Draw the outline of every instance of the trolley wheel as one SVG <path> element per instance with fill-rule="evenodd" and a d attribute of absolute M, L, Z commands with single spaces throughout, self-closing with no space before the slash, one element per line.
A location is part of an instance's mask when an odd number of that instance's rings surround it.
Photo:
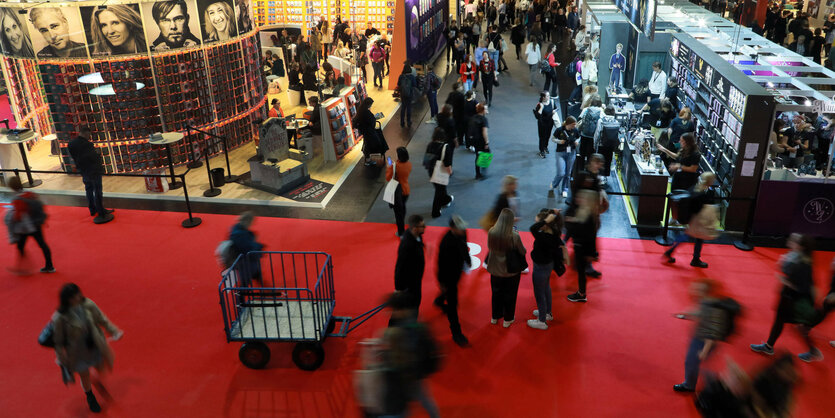
<path fill-rule="evenodd" d="M 324 361 L 324 351 L 320 343 L 298 342 L 293 350 L 292 357 L 293 361 L 301 370 L 312 371 L 318 369 Z"/>
<path fill-rule="evenodd" d="M 271 355 L 269 348 L 264 343 L 255 341 L 256 342 L 248 342 L 243 344 L 239 351 L 239 360 L 247 367 L 253 369 L 262 369 L 269 363 Z"/>

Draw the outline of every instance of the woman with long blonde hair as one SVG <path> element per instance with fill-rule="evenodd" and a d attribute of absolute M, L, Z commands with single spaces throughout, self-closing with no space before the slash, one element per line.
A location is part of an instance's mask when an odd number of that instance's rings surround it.
<path fill-rule="evenodd" d="M 129 5 L 108 5 L 99 7 L 92 13 L 89 28 L 93 43 L 92 55 L 97 56 L 106 55 L 104 56 L 142 53 L 147 51 L 147 46 L 140 14 Z"/>
<path fill-rule="evenodd" d="M 503 325 L 506 329 L 514 322 L 516 303 L 520 278 L 524 265 L 512 265 L 508 258 L 525 260 L 526 250 L 522 243 L 518 233 L 514 230 L 515 216 L 514 212 L 508 208 L 503 208 L 495 224 L 488 232 L 488 258 L 485 263 L 486 270 L 491 274 L 492 306 L 492 313 L 491 324 L 497 324 L 500 318 L 504 318 Z"/>
<path fill-rule="evenodd" d="M 234 12 L 231 4 L 224 1 L 217 1 L 210 4 L 204 11 L 204 29 L 206 36 L 204 42 L 224 41 L 237 36 L 237 31 L 234 19 Z"/>
<path fill-rule="evenodd" d="M 2 49 L 5 54 L 16 56 L 30 58 L 35 56 L 31 41 L 25 23 L 22 23 L 16 12 L 18 9 L 6 8 L 0 9 L 0 43 L 2 43 Z"/>

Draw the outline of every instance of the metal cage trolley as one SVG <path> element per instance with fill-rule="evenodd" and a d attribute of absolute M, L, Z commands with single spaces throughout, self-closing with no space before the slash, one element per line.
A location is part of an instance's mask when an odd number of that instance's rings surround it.
<path fill-rule="evenodd" d="M 291 359 L 302 370 L 315 370 L 324 362 L 324 350 L 322 345 L 326 337 L 343 337 L 384 308 L 385 304 L 378 306 L 355 318 L 339 316 L 334 316 L 335 300 L 332 257 L 324 252 L 251 252 L 240 256 L 230 268 L 224 271 L 219 286 L 219 295 L 227 342 L 244 342 L 239 351 L 239 358 L 245 366 L 255 369 L 265 368 L 270 359 L 270 352 L 267 342 L 296 342 Z"/>

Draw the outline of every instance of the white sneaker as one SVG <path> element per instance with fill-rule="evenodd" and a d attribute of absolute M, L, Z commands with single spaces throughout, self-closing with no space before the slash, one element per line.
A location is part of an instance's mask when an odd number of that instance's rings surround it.
<path fill-rule="evenodd" d="M 567 191 L 563 191 L 562 193 L 562 197 L 565 198 L 569 197 L 568 196 L 568 195 Z"/>
<path fill-rule="evenodd" d="M 498 320 L 496 319 L 491 319 L 490 323 L 494 325 L 498 323 Z"/>
<path fill-rule="evenodd" d="M 554 318 L 553 318 L 552 314 L 546 314 L 546 321 L 553 321 Z M 537 309 L 538 310 L 533 310 L 533 316 L 537 317 L 538 319 L 539 315 L 539 310 Z"/>
<path fill-rule="evenodd" d="M 530 269 L 529 271 L 529 268 L 525 268 L 522 272 L 523 273 L 529 273 Z"/>
<path fill-rule="evenodd" d="M 548 325 L 546 323 L 542 322 L 537 319 L 532 319 L 527 321 L 527 325 L 532 328 L 543 330 L 547 330 L 548 329 Z"/>
<path fill-rule="evenodd" d="M 503 325 L 504 328 L 509 328 L 513 323 L 515 320 L 508 321 L 504 320 L 502 325 Z"/>

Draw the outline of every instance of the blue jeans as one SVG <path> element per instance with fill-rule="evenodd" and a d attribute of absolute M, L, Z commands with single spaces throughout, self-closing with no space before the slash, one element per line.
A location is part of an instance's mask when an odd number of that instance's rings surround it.
<path fill-rule="evenodd" d="M 698 380 L 701 360 L 699 358 L 699 354 L 705 346 L 705 341 L 697 337 L 693 337 L 685 359 L 685 378 L 684 385 L 694 390 Z"/>
<path fill-rule="evenodd" d="M 430 90 L 426 94 L 429 104 L 430 108 L 430 115 L 433 119 L 438 113 L 437 91 Z"/>
<path fill-rule="evenodd" d="M 473 85 L 473 80 L 469 79 L 468 79 L 464 82 L 464 91 L 466 92 L 472 89 Z"/>
<path fill-rule="evenodd" d="M 412 97 L 401 97 L 400 122 L 401 128 L 405 124 L 412 125 L 411 119 L 412 107 Z"/>
<path fill-rule="evenodd" d="M 575 153 L 573 151 L 555 152 L 556 164 L 556 174 L 550 186 L 559 192 L 568 191 L 570 187 L 570 181 L 571 169 L 573 165 L 575 157 Z"/>
<path fill-rule="evenodd" d="M 534 295 L 539 313 L 539 320 L 545 322 L 547 314 L 551 314 L 552 310 L 552 293 L 550 285 L 550 274 L 554 267 L 554 262 L 546 264 L 541 264 L 533 263 L 533 268 L 532 279 Z"/>
<path fill-rule="evenodd" d="M 677 234 L 674 244 L 664 253 L 671 257 L 677 247 L 683 242 L 687 242 L 690 238 L 683 230 Z M 704 241 L 701 239 L 695 239 L 694 246 L 693 256 L 693 260 L 699 260 L 701 251 Z"/>

